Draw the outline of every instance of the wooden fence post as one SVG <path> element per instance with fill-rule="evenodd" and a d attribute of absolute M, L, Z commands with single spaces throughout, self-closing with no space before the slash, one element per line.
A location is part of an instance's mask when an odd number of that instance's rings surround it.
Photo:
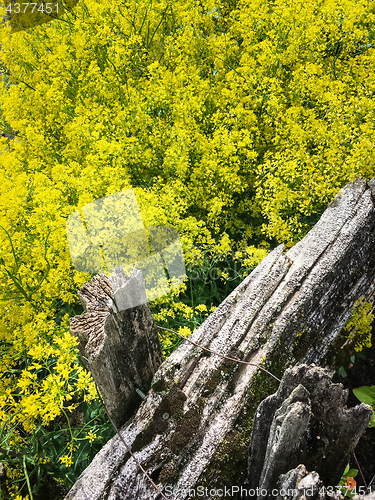
<path fill-rule="evenodd" d="M 147 302 L 141 271 L 134 269 L 130 276 L 126 276 L 120 266 L 113 271 L 113 278 L 103 274 L 97 275 L 77 293 L 86 312 L 82 315 L 70 319 L 70 333 L 79 339 L 79 350 L 86 367 L 91 373 L 99 388 L 109 413 L 118 427 L 123 425 L 143 400 L 140 394 L 148 392 L 154 374 L 164 359 L 161 348 L 155 323 Z"/>

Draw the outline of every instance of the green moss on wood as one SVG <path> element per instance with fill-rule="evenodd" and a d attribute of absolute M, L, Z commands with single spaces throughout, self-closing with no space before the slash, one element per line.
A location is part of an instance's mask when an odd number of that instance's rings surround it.
<path fill-rule="evenodd" d="M 238 363 L 234 362 L 235 361 L 226 360 L 219 369 L 215 371 L 205 385 L 204 397 L 208 397 L 215 392 L 218 385 L 223 381 L 231 378 L 229 385 L 227 390 L 230 391 L 233 387 L 234 383 L 233 382 L 233 376 L 234 372 L 238 369 Z M 231 355 L 232 358 L 232 352 Z"/>
<path fill-rule="evenodd" d="M 183 410 L 184 403 L 186 400 L 186 395 L 176 386 L 174 386 L 156 409 L 153 416 L 152 421 L 145 430 L 140 433 L 133 442 L 132 449 L 133 452 L 139 451 L 151 442 L 156 434 L 160 434 L 166 431 L 172 418 L 179 421 L 184 415 Z"/>
<path fill-rule="evenodd" d="M 175 467 L 173 463 L 168 463 L 163 467 L 158 479 L 159 483 L 165 484 L 167 483 L 171 483 L 173 480 L 175 476 L 175 471 L 176 473 Z"/>
<path fill-rule="evenodd" d="M 200 480 L 199 484 L 212 488 L 221 488 L 226 487 L 231 488 L 232 485 L 241 485 L 247 477 L 248 455 L 253 419 L 257 408 L 262 400 L 277 391 L 278 386 L 278 382 L 263 371 L 259 370 L 253 379 L 246 395 L 245 402 L 237 420 L 233 428 L 220 444 L 209 465 Z M 288 360 L 285 352 L 278 352 L 268 356 L 272 361 L 267 363 L 266 369 L 280 378 L 288 365 Z"/>
<path fill-rule="evenodd" d="M 171 385 L 166 383 L 163 379 L 159 379 L 152 385 L 151 389 L 156 393 L 160 394 L 166 392 L 167 392 L 171 389 Z"/>
<path fill-rule="evenodd" d="M 183 448 L 191 442 L 199 428 L 201 420 L 201 409 L 199 406 L 195 405 L 187 411 L 184 415 L 182 420 L 178 424 L 175 432 L 169 444 L 170 449 L 176 454 L 180 453 Z"/>
<path fill-rule="evenodd" d="M 153 422 L 151 422 L 144 431 L 143 431 L 139 434 L 138 434 L 133 443 L 132 448 L 133 453 L 138 452 L 152 441 L 155 434 L 155 430 L 154 427 Z"/>
<path fill-rule="evenodd" d="M 306 354 L 311 347 L 311 342 L 310 331 L 308 328 L 304 327 L 300 332 L 295 335 L 295 339 L 293 349 L 292 351 L 294 359 L 299 360 L 303 359 Z"/>

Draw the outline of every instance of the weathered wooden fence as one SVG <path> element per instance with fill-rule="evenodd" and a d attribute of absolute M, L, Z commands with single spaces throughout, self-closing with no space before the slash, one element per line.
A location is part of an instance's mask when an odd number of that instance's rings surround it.
<path fill-rule="evenodd" d="M 126 319 L 117 316 L 115 292 L 118 288 L 104 275 L 95 278 L 84 289 L 90 295 L 86 312 L 83 316 L 72 320 L 72 334 L 79 336 L 81 353 L 101 389 L 109 410 L 122 425 L 121 435 L 144 468 L 167 497 L 177 500 L 192 498 L 198 487 L 211 489 L 244 485 L 257 487 L 262 475 L 263 465 L 251 466 L 248 478 L 248 451 L 253 418 L 259 403 L 277 390 L 278 384 L 274 379 L 254 366 L 260 364 L 280 378 L 288 367 L 303 364 L 333 367 L 340 342 L 340 332 L 348 319 L 356 299 L 373 300 L 375 287 L 375 178 L 368 184 L 362 179 L 349 184 L 328 208 L 307 236 L 284 255 L 282 244 L 271 252 L 258 266 L 222 303 L 190 337 L 192 341 L 219 354 L 213 354 L 185 341 L 160 367 L 160 353 L 154 325 L 146 305 L 126 312 Z M 66 500 L 126 499 L 148 500 L 160 498 L 160 494 L 145 476 L 117 435 L 104 446 L 67 495 Z M 312 388 L 305 387 L 294 393 L 306 403 Z M 357 434 L 361 432 L 368 415 L 368 407 L 362 408 L 361 425 Z M 136 388 L 148 393 L 142 403 L 136 400 Z M 263 456 L 268 444 L 261 438 L 256 447 Z M 287 473 L 286 465 L 275 469 L 277 475 Z M 145 377 L 140 376 L 143 361 L 147 367 Z M 264 415 L 268 426 L 272 425 L 271 416 Z M 207 492 L 199 498 L 216 498 Z M 151 383 L 150 373 L 158 368 Z M 139 403 L 136 413 L 126 420 Z M 221 356 L 228 356 L 240 362 L 231 361 Z M 349 454 L 352 443 L 346 448 Z"/>

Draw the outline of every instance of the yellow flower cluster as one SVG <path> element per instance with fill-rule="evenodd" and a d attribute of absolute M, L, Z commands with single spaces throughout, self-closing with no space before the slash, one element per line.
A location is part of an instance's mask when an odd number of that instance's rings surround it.
<path fill-rule="evenodd" d="M 65 455 L 61 457 L 60 456 L 60 461 L 67 467 L 71 467 L 73 462 L 72 456 L 70 453 L 69 455 Z"/>
<path fill-rule="evenodd" d="M 86 437 L 89 441 L 90 443 L 94 441 L 96 438 L 96 434 L 92 432 L 91 428 L 90 431 L 88 433 Z"/>
<path fill-rule="evenodd" d="M 51 460 L 50 458 L 45 456 L 46 457 L 41 457 L 35 456 L 34 458 L 36 463 L 39 464 L 46 464 L 50 462 Z"/>
<path fill-rule="evenodd" d="M 372 329 L 372 325 L 374 318 L 374 314 L 369 313 L 373 309 L 373 304 L 368 302 L 364 302 L 361 297 L 354 305 L 351 316 L 345 325 L 344 330 L 350 333 L 350 338 L 354 338 L 355 340 L 354 350 L 357 352 L 361 351 L 365 347 L 371 347 Z"/>

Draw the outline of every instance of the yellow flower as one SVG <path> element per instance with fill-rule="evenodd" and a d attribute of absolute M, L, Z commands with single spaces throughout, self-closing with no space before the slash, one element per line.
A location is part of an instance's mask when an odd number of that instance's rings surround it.
<path fill-rule="evenodd" d="M 200 304 L 194 308 L 196 309 L 196 310 L 200 312 L 207 312 L 207 308 L 205 304 Z"/>
<path fill-rule="evenodd" d="M 179 327 L 179 334 L 185 337 L 189 337 L 190 336 L 192 332 L 191 331 L 188 327 L 184 326 L 186 327 Z"/>
<path fill-rule="evenodd" d="M 72 460 L 72 456 L 70 455 L 65 455 L 59 458 L 59 460 L 67 467 L 73 466 L 72 465 L 73 461 Z"/>
<path fill-rule="evenodd" d="M 96 438 L 96 434 L 92 432 L 92 430 L 90 429 L 86 436 L 86 439 L 90 439 L 89 440 L 90 443 L 94 441 Z"/>

